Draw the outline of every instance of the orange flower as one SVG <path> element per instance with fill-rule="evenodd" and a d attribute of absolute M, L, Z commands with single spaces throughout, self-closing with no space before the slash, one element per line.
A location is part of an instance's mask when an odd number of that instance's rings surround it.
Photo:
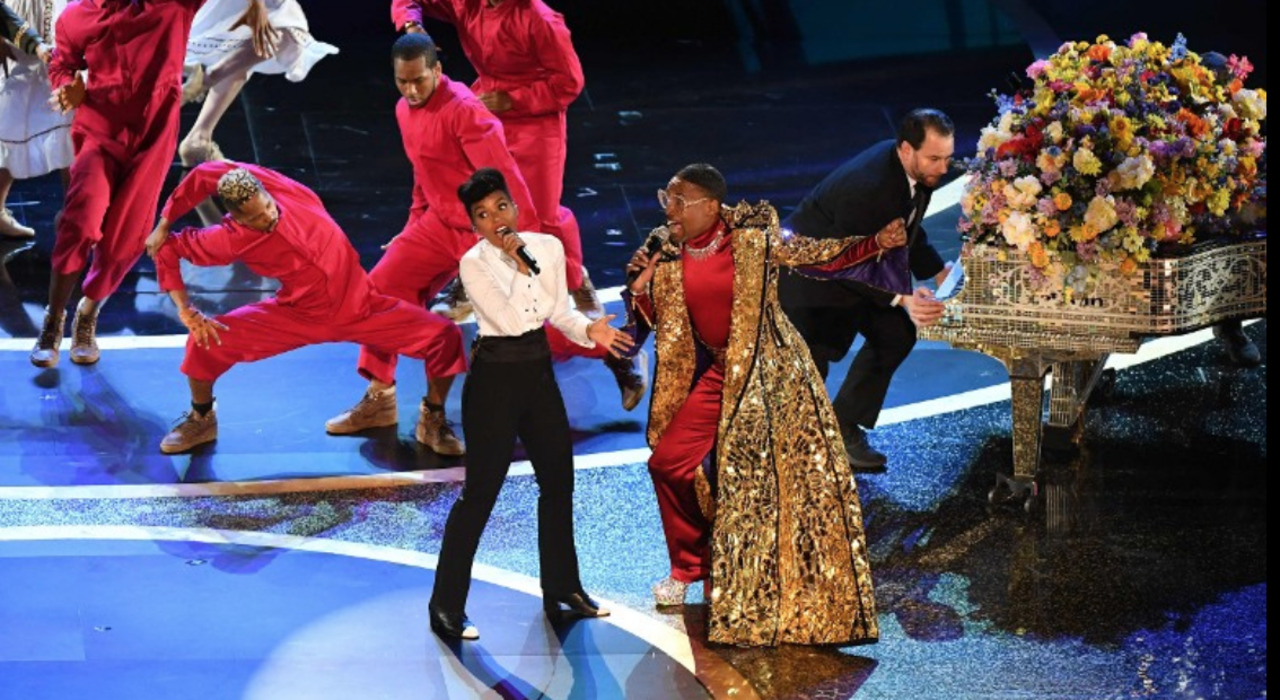
<path fill-rule="evenodd" d="M 1102 45 L 1093 45 L 1088 49 L 1087 54 L 1090 59 L 1100 62 L 1106 62 L 1110 56 L 1111 50 L 1108 46 Z"/>
<path fill-rule="evenodd" d="M 1182 108 L 1176 115 L 1176 118 L 1186 124 L 1188 132 L 1193 136 L 1197 138 L 1202 138 L 1209 132 L 1209 125 L 1202 119 L 1186 108 Z"/>
<path fill-rule="evenodd" d="M 1040 242 L 1036 241 L 1031 244 L 1028 249 L 1028 253 L 1031 263 L 1037 268 L 1044 269 L 1049 263 L 1049 257 L 1044 247 Z"/>
<path fill-rule="evenodd" d="M 1120 272 L 1125 275 L 1133 274 L 1137 269 L 1138 265 L 1137 261 L 1131 256 L 1127 256 L 1120 265 Z"/>
<path fill-rule="evenodd" d="M 1065 211 L 1069 209 L 1073 203 L 1070 195 L 1066 192 L 1058 192 L 1053 199 L 1055 206 L 1059 211 Z"/>
<path fill-rule="evenodd" d="M 1057 219 L 1050 219 L 1041 227 L 1046 238 L 1056 238 L 1061 232 L 1061 226 Z"/>

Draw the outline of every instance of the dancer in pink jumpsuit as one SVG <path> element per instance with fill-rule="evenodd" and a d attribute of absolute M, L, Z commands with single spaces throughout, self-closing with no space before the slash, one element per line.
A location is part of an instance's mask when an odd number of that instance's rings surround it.
<path fill-rule="evenodd" d="M 561 205 L 567 144 L 566 110 L 584 88 L 583 71 L 562 15 L 539 0 L 392 0 L 392 18 L 397 29 L 420 33 L 425 16 L 451 23 L 457 29 L 464 53 L 479 75 L 471 89 L 502 122 L 509 147 L 532 194 L 540 219 L 538 230 L 559 237 L 566 253 L 566 282 L 579 310 L 594 316 L 603 312 L 584 265 L 579 225 L 572 211 Z"/>
<path fill-rule="evenodd" d="M 64 208 L 58 220 L 48 304 L 42 330 L 30 357 L 34 365 L 49 368 L 57 364 L 67 305 L 79 276 L 87 269 L 73 327 L 72 362 L 89 365 L 100 359 L 95 335 L 97 315 L 102 302 L 113 293 L 141 255 L 177 139 L 183 57 L 192 20 L 204 0 L 85 0 L 69 5 L 56 21 L 56 48 L 49 68 L 53 94 L 50 101 L 64 112 L 75 109 L 71 133 L 75 154 Z M 248 0 L 244 22 L 252 29 L 259 52 L 268 53 L 274 48 L 261 0 Z M 83 76 L 86 70 L 92 74 L 87 84 Z"/>
<path fill-rule="evenodd" d="M 162 440 L 162 452 L 181 452 L 217 438 L 213 383 L 234 364 L 262 359 L 314 343 L 349 341 L 422 359 L 431 377 L 454 377 L 467 369 L 460 329 L 447 320 L 420 307 L 379 293 L 361 267 L 358 254 L 312 190 L 278 173 L 256 166 L 220 161 L 200 164 L 180 183 L 164 207 L 159 223 L 146 242 L 146 249 L 154 256 L 159 284 L 176 302 L 181 319 L 191 332 L 181 370 L 189 379 L 193 406 L 183 422 Z M 208 319 L 190 303 L 181 276 L 180 259 L 199 265 L 210 266 L 242 262 L 256 274 L 277 279 L 281 285 L 275 297 Z M 170 223 L 216 193 L 230 212 L 219 225 L 169 233 Z M 362 374 L 383 388 L 395 385 L 394 368 Z"/>

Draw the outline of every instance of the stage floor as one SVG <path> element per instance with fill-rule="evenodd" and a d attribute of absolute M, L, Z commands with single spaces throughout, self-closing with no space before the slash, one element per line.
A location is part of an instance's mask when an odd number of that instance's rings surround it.
<path fill-rule="evenodd" d="M 872 439 L 891 459 L 884 474 L 858 474 L 883 635 L 878 645 L 849 648 L 738 649 L 706 646 L 702 604 L 669 614 L 654 609 L 648 587 L 669 568 L 642 441 L 649 402 L 625 413 L 611 375 L 599 364 L 577 359 L 558 366 L 578 455 L 575 518 L 585 587 L 614 609 L 614 616 L 553 629 L 539 613 L 534 512 L 537 490 L 526 463 L 514 464 L 480 548 L 469 612 L 483 639 L 460 647 L 443 644 L 426 629 L 425 609 L 445 516 L 457 495 L 463 467 L 418 448 L 411 434 L 423 380 L 419 363 L 401 363 L 399 428 L 346 437 L 326 436 L 322 422 L 355 402 L 362 390 L 351 345 L 316 346 L 234 370 L 218 385 L 220 439 L 188 456 L 162 456 L 157 442 L 187 405 L 179 326 L 145 259 L 104 311 L 102 362 L 37 371 L 26 360 L 41 315 L 60 188 L 53 177 L 17 183 L 9 207 L 40 231 L 33 247 L 0 244 L 0 630 L 0 699 L 249 698 L 939 698 L 1266 697 L 1266 321 L 1246 327 L 1264 354 L 1259 369 L 1230 368 L 1209 332 L 1151 342 L 1089 411 L 1082 448 L 1045 457 L 1043 509 L 1030 516 L 986 503 L 995 474 L 1012 470 L 1007 377 L 998 363 L 980 355 L 922 342 L 895 378 L 886 412 Z M 590 91 L 571 108 L 566 200 L 582 224 L 587 263 L 599 288 L 617 287 L 625 259 L 660 218 L 653 192 L 685 163 L 707 159 L 727 172 L 733 198 L 768 198 L 786 212 L 824 174 L 861 148 L 892 134 L 892 118 L 924 96 L 957 119 L 959 153 L 969 152 L 993 110 L 986 93 L 1000 76 L 1026 63 L 1025 52 L 976 52 L 949 60 L 897 60 L 776 75 L 743 75 L 730 47 L 676 45 L 643 72 L 606 53 L 587 57 Z M 370 267 L 404 219 L 410 177 L 391 115 L 394 93 L 381 46 L 344 46 L 302 85 L 255 77 L 217 132 L 225 153 L 284 171 L 317 189 Z M 187 272 L 203 308 L 220 311 L 270 294 L 271 282 L 228 268 Z M 927 224 L 944 257 L 956 257 L 955 207 L 939 196 Z M 832 391 L 847 372 L 848 357 L 831 372 Z M 340 105 L 320 85 L 344 85 Z M 457 422 L 459 385 L 446 406 Z M 466 77 L 460 57 L 448 69 Z"/>

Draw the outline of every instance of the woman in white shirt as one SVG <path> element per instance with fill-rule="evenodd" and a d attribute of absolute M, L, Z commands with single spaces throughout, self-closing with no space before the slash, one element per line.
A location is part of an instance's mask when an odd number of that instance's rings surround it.
<path fill-rule="evenodd" d="M 593 321 L 571 307 L 565 279 L 565 256 L 558 238 L 540 233 L 516 233 L 517 211 L 500 171 L 484 167 L 459 187 L 458 194 L 481 240 L 460 259 L 460 277 L 477 315 L 479 334 L 472 350 L 472 365 L 462 396 L 463 428 L 469 443 L 464 491 L 451 510 L 444 534 L 429 611 L 431 628 L 443 638 L 476 639 L 480 636 L 465 614 L 472 562 L 482 533 L 509 468 L 517 437 L 525 447 L 539 485 L 538 526 L 541 577 L 545 613 L 554 623 L 566 616 L 595 617 L 609 615 L 582 588 L 573 536 L 573 460 L 571 436 L 564 404 L 554 374 L 544 324 L 549 322 L 574 342 L 590 348 L 599 343 L 619 355 L 632 347 L 630 336 L 608 325 L 612 315 Z"/>

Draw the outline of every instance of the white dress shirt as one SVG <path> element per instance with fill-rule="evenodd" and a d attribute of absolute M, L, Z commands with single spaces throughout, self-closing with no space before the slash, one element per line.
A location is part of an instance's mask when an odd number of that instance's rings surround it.
<path fill-rule="evenodd" d="M 586 332 L 591 320 L 570 305 L 565 276 L 565 258 L 562 245 L 558 239 L 549 234 L 521 232 L 520 237 L 541 271 L 538 275 L 522 275 L 515 260 L 483 238 L 460 259 L 460 279 L 473 305 L 480 336 L 517 336 L 540 328 L 548 321 L 575 343 L 588 348 L 596 347 Z"/>

